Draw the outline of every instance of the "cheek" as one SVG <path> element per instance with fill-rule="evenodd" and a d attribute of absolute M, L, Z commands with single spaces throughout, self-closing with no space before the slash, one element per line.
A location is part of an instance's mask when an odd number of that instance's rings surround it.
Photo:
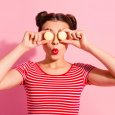
<path fill-rule="evenodd" d="M 62 45 L 60 49 L 61 50 L 66 51 L 68 47 L 68 45 Z"/>
<path fill-rule="evenodd" d="M 43 44 L 43 48 L 46 53 L 48 53 L 52 50 L 50 49 L 53 49 L 53 45 L 49 44 L 45 44 L 44 46 Z M 68 45 L 63 44 L 59 44 L 58 48 L 60 51 L 60 53 L 63 53 L 67 50 L 68 46 Z"/>
<path fill-rule="evenodd" d="M 47 52 L 51 49 L 51 45 L 47 44 L 43 45 L 43 48 L 45 52 Z"/>

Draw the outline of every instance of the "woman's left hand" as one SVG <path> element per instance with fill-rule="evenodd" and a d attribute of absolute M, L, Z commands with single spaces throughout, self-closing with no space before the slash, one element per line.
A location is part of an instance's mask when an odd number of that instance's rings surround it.
<path fill-rule="evenodd" d="M 86 36 L 84 32 L 80 30 L 76 30 L 64 29 L 63 31 L 67 33 L 67 39 L 65 40 L 60 41 L 61 43 L 65 43 L 74 45 L 74 46 L 84 50 L 87 51 L 88 51 L 88 48 L 91 43 L 88 41 Z"/>

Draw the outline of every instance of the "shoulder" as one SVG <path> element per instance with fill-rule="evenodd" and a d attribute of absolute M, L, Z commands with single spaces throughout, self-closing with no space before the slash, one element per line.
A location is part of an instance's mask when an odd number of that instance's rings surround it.
<path fill-rule="evenodd" d="M 26 61 L 21 63 L 15 66 L 17 67 L 14 68 L 22 68 L 27 70 L 33 66 L 35 66 L 36 62 L 29 60 Z"/>
<path fill-rule="evenodd" d="M 83 70 L 87 72 L 91 71 L 93 68 L 96 68 L 92 65 L 87 63 L 83 63 L 79 62 L 78 63 L 74 63 L 74 65 L 75 65 L 77 69 L 79 69 L 83 71 Z"/>
<path fill-rule="evenodd" d="M 87 63 L 78 62 L 73 64 L 75 65 L 75 66 L 84 68 L 85 67 L 95 67 L 91 64 Z"/>

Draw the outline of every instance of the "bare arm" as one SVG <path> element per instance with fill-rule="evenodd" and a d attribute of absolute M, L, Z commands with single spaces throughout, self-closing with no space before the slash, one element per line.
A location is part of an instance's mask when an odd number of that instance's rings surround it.
<path fill-rule="evenodd" d="M 93 45 L 89 45 L 88 50 L 88 52 L 92 54 L 93 55 L 106 66 L 107 70 L 103 70 L 98 68 L 93 69 L 89 74 L 89 75 L 88 79 L 91 84 L 102 86 L 115 86 L 115 58 L 107 53 L 101 50 Z"/>
<path fill-rule="evenodd" d="M 83 31 L 76 30 L 74 31 L 67 29 L 63 30 L 68 33 L 69 33 L 68 35 L 70 39 L 61 41 L 63 43 L 71 44 L 78 48 L 82 49 L 82 50 L 86 51 L 91 54 L 95 57 L 102 63 L 104 64 L 104 65 L 107 69 L 108 70 L 104 70 L 97 68 L 93 69 L 89 74 L 88 76 L 88 80 L 91 84 L 108 86 L 114 86 L 115 84 L 115 57 L 112 56 L 98 48 L 88 41 L 87 37 L 86 36 Z"/>
<path fill-rule="evenodd" d="M 0 83 L 2 81 L 4 77 L 10 69 L 21 56 L 27 51 L 22 45 L 21 43 L 20 45 L 19 45 L 14 49 L 7 55 L 2 59 L 0 61 Z"/>
<path fill-rule="evenodd" d="M 44 44 L 49 42 L 46 40 L 39 40 L 42 38 L 38 38 L 38 34 L 42 34 L 43 32 L 43 31 L 40 33 L 30 32 L 26 32 L 23 39 L 22 43 L 21 43 L 13 50 L 2 59 L 0 61 L 0 90 L 7 89 L 15 86 L 20 84 L 21 83 L 23 79 L 22 80 L 22 75 L 17 71 L 13 69 L 11 69 L 11 68 L 20 57 L 28 51 L 33 48 L 37 47 L 39 45 Z"/>
<path fill-rule="evenodd" d="M 2 59 L 0 61 L 0 90 L 7 89 L 17 85 L 21 83 L 22 82 L 22 78 L 20 73 L 15 70 L 10 70 L 10 69 L 21 56 L 27 51 L 23 46 L 21 43 L 20 45 L 19 45 L 14 49 L 7 55 Z"/>
<path fill-rule="evenodd" d="M 102 62 L 111 74 L 115 79 L 115 57 L 114 57 L 107 53 L 98 48 L 91 44 L 88 46 L 88 52 L 92 54 L 94 56 L 101 62 Z"/>
<path fill-rule="evenodd" d="M 0 90 L 3 90 L 12 88 L 22 83 L 23 79 L 22 75 L 17 71 L 17 70 L 13 69 L 8 72 L 7 73 L 4 77 L 0 84 Z"/>
<path fill-rule="evenodd" d="M 98 68 L 95 68 L 91 70 L 88 76 L 88 83 L 93 85 L 102 86 L 115 86 L 115 79 L 111 73 L 107 70 L 103 70 Z"/>

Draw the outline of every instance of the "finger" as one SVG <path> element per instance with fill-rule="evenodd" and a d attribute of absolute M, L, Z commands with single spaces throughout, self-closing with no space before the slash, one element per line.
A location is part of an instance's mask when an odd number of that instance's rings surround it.
<path fill-rule="evenodd" d="M 29 39 L 32 43 L 33 44 L 34 44 L 35 34 L 34 32 L 29 32 Z"/>
<path fill-rule="evenodd" d="M 41 41 L 40 41 L 36 44 L 40 45 L 43 45 L 49 43 L 49 41 L 47 40 L 43 40 Z"/>
<path fill-rule="evenodd" d="M 23 39 L 23 40 L 28 41 L 30 38 L 30 33 L 29 32 L 25 32 Z"/>
<path fill-rule="evenodd" d="M 82 34 L 84 33 L 80 32 L 77 31 L 76 34 L 78 38 L 82 38 Z"/>
<path fill-rule="evenodd" d="M 38 38 L 37 42 L 40 42 L 42 40 L 42 36 L 40 32 L 38 32 Z"/>
<path fill-rule="evenodd" d="M 68 37 L 66 38 L 72 40 L 73 38 L 70 32 L 68 32 L 67 35 Z"/>
<path fill-rule="evenodd" d="M 34 32 L 30 32 L 30 38 L 29 39 L 32 43 L 33 44 L 34 44 L 35 34 Z"/>
<path fill-rule="evenodd" d="M 75 33 L 73 33 L 70 35 L 74 38 L 72 39 L 77 39 L 77 37 Z"/>
<path fill-rule="evenodd" d="M 73 40 L 63 40 L 59 42 L 67 44 L 72 44 L 73 42 Z"/>
<path fill-rule="evenodd" d="M 33 32 L 28 33 L 30 34 L 30 39 L 33 39 L 35 37 L 35 33 Z"/>
<path fill-rule="evenodd" d="M 38 35 L 39 37 L 38 33 L 35 33 L 34 43 L 37 43 L 38 39 Z"/>

